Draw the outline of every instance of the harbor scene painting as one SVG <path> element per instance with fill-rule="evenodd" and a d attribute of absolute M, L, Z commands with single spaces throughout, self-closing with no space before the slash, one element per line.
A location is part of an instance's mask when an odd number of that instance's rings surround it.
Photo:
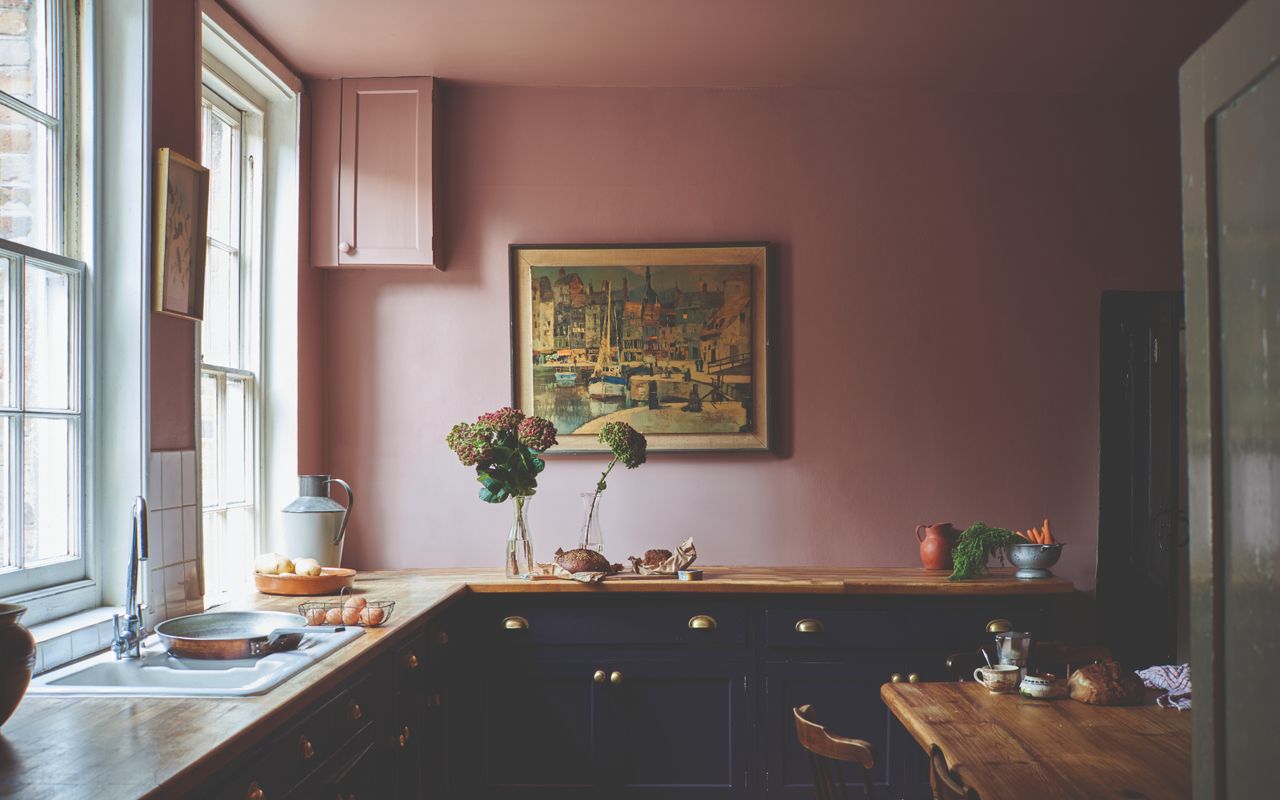
<path fill-rule="evenodd" d="M 763 246 L 643 248 L 513 249 L 514 305 L 517 318 L 516 367 L 517 400 L 525 412 L 552 420 L 568 450 L 591 450 L 601 428 L 610 421 L 625 421 L 652 439 L 655 449 L 761 449 L 766 429 L 760 418 L 765 409 L 763 289 L 765 258 Z"/>

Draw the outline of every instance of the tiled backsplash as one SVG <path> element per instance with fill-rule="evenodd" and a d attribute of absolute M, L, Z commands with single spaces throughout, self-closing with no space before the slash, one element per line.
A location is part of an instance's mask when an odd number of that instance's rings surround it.
<path fill-rule="evenodd" d="M 197 463 L 194 450 L 152 452 L 147 497 L 149 509 L 149 595 L 143 623 L 148 632 L 165 619 L 205 610 L 199 579 L 200 530 L 201 518 L 197 501 Z M 49 624 L 52 633 L 40 639 L 37 649 L 36 673 L 52 669 L 110 646 L 114 630 L 108 609 L 95 609 Z"/>

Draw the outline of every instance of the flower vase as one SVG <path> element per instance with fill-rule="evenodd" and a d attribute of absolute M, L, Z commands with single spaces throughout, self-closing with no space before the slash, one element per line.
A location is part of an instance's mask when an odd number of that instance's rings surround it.
<path fill-rule="evenodd" d="M 583 504 L 583 520 L 581 528 L 578 547 L 582 549 L 590 550 L 604 554 L 603 534 L 600 521 L 601 513 L 602 495 L 594 492 L 588 492 L 579 494 Z"/>
<path fill-rule="evenodd" d="M 527 515 L 530 497 L 514 496 L 514 516 L 508 539 L 506 566 L 506 578 L 524 578 L 534 573 L 537 568 L 533 558 L 531 538 Z"/>

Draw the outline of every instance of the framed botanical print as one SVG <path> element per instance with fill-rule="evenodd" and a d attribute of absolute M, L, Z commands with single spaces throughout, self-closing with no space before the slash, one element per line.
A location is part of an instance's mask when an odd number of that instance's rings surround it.
<path fill-rule="evenodd" d="M 156 311 L 193 320 L 202 320 L 203 309 L 209 184 L 209 171 L 202 166 L 166 148 L 159 148 L 156 156 L 153 230 L 154 244 L 154 307 Z"/>
<path fill-rule="evenodd" d="M 609 421 L 625 421 L 647 436 L 650 451 L 760 451 L 770 449 L 770 246 L 762 242 L 716 244 L 583 245 L 519 244 L 510 246 L 514 406 L 552 421 L 560 434 L 555 452 L 596 452 L 608 449 L 597 440 L 601 427 Z"/>

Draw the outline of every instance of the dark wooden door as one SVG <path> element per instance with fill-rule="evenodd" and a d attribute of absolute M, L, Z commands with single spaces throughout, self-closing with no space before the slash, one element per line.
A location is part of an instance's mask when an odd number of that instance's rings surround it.
<path fill-rule="evenodd" d="M 850 654 L 837 661 L 792 661 L 765 664 L 765 692 L 763 724 L 760 728 L 760 747 L 766 762 L 767 791 L 770 797 L 812 800 L 815 792 L 809 760 L 796 738 L 793 708 L 807 704 L 812 706 L 818 722 L 833 734 L 870 741 L 876 759 L 873 780 L 881 797 L 888 797 L 891 768 L 889 712 L 879 696 L 879 687 L 890 679 L 893 661 L 880 656 Z M 861 785 L 860 768 L 851 765 L 846 772 L 846 780 L 858 797 Z"/>
<path fill-rule="evenodd" d="M 1182 488 L 1185 463 L 1182 454 L 1182 360 L 1180 338 L 1182 299 L 1180 292 L 1104 292 L 1101 313 L 1100 500 L 1097 592 L 1100 638 L 1122 662 L 1135 667 L 1173 663 L 1177 645 L 1178 558 L 1185 557 L 1181 522 L 1185 517 Z"/>
<path fill-rule="evenodd" d="M 603 703 L 609 683 L 594 682 L 592 665 L 585 660 L 560 661 L 537 658 L 528 653 L 508 653 L 506 658 L 482 665 L 475 700 L 480 706 L 480 728 L 469 741 L 479 744 L 479 759 L 468 782 L 476 788 L 475 797 L 595 797 L 607 770 L 603 734 L 605 723 Z"/>
<path fill-rule="evenodd" d="M 1280 270 L 1280 22 L 1280 0 L 1250 0 L 1182 67 L 1180 97 L 1182 119 L 1184 264 L 1188 314 L 1188 419 L 1192 598 L 1191 651 L 1194 674 L 1193 783 L 1196 800 L 1276 796 L 1275 710 L 1280 706 L 1280 687 L 1274 671 L 1280 660 L 1280 534 Z"/>
<path fill-rule="evenodd" d="M 742 797 L 751 765 L 748 755 L 753 724 L 748 695 L 750 668 L 747 660 L 681 650 L 664 654 L 663 660 L 605 659 L 608 665 L 607 704 L 609 751 L 608 796 L 667 798 L 717 798 Z"/>

